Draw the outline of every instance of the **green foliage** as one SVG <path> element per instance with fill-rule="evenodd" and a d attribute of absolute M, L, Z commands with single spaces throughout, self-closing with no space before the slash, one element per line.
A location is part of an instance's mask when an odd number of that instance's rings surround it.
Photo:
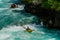
<path fill-rule="evenodd" d="M 32 0 L 23 0 L 21 1 L 25 4 L 32 3 Z"/>
<path fill-rule="evenodd" d="M 60 1 L 58 0 L 47 0 L 49 1 L 42 2 L 42 6 L 46 8 L 52 8 L 53 9 L 60 10 Z"/>
<path fill-rule="evenodd" d="M 49 6 L 48 2 L 43 2 L 42 5 L 42 7 L 46 8 L 50 8 L 50 4 Z"/>
<path fill-rule="evenodd" d="M 33 3 L 33 1 L 39 3 L 41 3 L 42 0 L 22 0 L 23 3 L 28 4 Z"/>
<path fill-rule="evenodd" d="M 58 10 L 60 10 L 60 0 L 35 0 L 39 2 L 37 3 L 41 3 L 42 7 L 55 9 Z M 33 3 L 34 0 L 22 0 L 24 4 L 25 3 L 26 4 Z"/>

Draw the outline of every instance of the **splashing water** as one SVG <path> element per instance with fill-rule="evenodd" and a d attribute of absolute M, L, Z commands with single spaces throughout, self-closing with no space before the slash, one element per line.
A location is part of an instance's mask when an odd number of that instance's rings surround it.
<path fill-rule="evenodd" d="M 10 26 L 8 26 L 6 28 L 4 28 L 2 30 L 0 30 L 0 40 L 57 40 L 57 38 L 58 36 L 57 36 L 57 33 L 55 33 L 55 31 L 49 30 L 43 28 L 36 28 L 36 27 L 41 27 L 41 25 L 36 25 L 36 24 L 26 24 L 26 25 L 20 26 L 19 24 L 17 27 L 16 25 L 10 25 Z M 28 33 L 27 31 L 24 31 L 23 26 L 26 27 L 29 26 L 32 29 L 36 31 L 33 31 L 32 33 Z M 37 26 L 35 27 L 35 26 Z M 49 32 L 50 31 L 50 32 Z M 59 40 L 59 39 L 58 40 Z"/>
<path fill-rule="evenodd" d="M 49 30 L 45 28 L 44 29 L 42 25 L 37 25 L 33 23 L 38 23 L 38 18 L 37 17 L 32 15 L 25 12 L 24 12 L 23 8 L 24 10 L 24 5 L 20 5 L 22 6 L 22 8 L 12 9 L 9 8 L 12 3 L 7 3 L 11 0 L 0 0 L 0 30 L 1 28 L 0 33 L 0 40 L 60 40 L 60 36 L 58 35 L 60 35 L 60 31 L 55 29 L 56 30 Z M 32 29 L 33 29 L 36 30 L 31 33 L 25 32 L 23 28 L 23 26 L 25 26 L 25 27 L 28 26 Z M 24 25 L 22 26 L 20 25 Z M 13 1 L 14 1 L 15 0 L 13 0 Z"/>

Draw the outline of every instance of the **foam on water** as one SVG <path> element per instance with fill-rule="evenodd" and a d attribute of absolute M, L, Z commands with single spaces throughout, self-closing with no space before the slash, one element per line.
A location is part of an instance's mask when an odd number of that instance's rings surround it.
<path fill-rule="evenodd" d="M 0 8 L 0 11 L 10 9 L 8 8 Z"/>
<path fill-rule="evenodd" d="M 3 3 L 2 0 L 0 0 L 0 3 Z"/>
<path fill-rule="evenodd" d="M 52 39 L 48 39 L 51 40 L 57 40 L 54 38 L 50 38 Z"/>
<path fill-rule="evenodd" d="M 5 39 L 10 37 L 12 35 L 6 34 L 0 34 L 0 40 L 5 40 Z"/>
<path fill-rule="evenodd" d="M 43 26 L 43 22 L 41 22 L 41 25 L 32 24 L 37 22 L 38 23 L 38 18 L 36 16 L 34 16 L 28 13 L 27 13 L 20 10 L 24 10 L 24 5 L 20 5 L 19 8 L 16 8 L 16 9 L 10 9 L 10 6 L 12 3 L 8 3 L 10 0 L 0 0 L 0 28 L 1 30 L 0 30 L 0 40 L 60 40 L 60 38 L 59 38 L 60 36 L 59 36 L 60 34 L 59 33 L 60 31 L 50 30 L 49 29 L 46 29 L 42 27 Z M 29 26 L 31 29 L 35 30 L 32 33 L 25 32 L 25 29 L 23 29 L 23 25 L 25 27 Z M 17 0 L 11 0 L 11 1 L 16 2 Z M 16 10 L 18 10 L 16 11 Z M 14 11 L 15 10 L 15 11 Z M 21 26 L 22 25 L 22 26 Z M 58 32 L 58 33 L 57 33 Z M 58 36 L 59 36 L 59 37 Z"/>
<path fill-rule="evenodd" d="M 45 32 L 40 29 L 40 30 L 35 27 L 37 25 L 31 24 L 27 24 L 22 26 L 18 25 L 19 26 L 14 25 L 10 25 L 5 28 L 4 27 L 1 31 L 0 29 L 0 33 L 1 37 L 0 35 L 0 40 L 57 40 L 51 36 L 48 36 L 48 33 L 46 36 L 46 32 Z M 34 30 L 32 33 L 30 33 L 26 31 L 25 30 L 23 27 L 24 26 L 25 27 L 30 26 L 28 27 Z"/>
<path fill-rule="evenodd" d="M 16 40 L 20 40 L 18 39 L 22 40 L 33 40 L 34 38 L 34 36 L 37 40 L 39 38 L 38 35 L 39 34 L 44 34 L 38 31 L 37 30 L 33 25 L 29 24 L 26 24 L 28 25 L 19 26 L 21 25 L 17 26 L 16 25 L 8 26 L 6 27 L 8 28 L 2 28 L 4 29 L 0 30 L 0 40 L 9 40 L 11 39 Z M 28 26 L 32 29 L 36 30 L 32 32 L 33 33 L 24 32 L 24 30 L 23 26 L 25 27 Z M 37 32 L 37 34 L 33 35 L 33 34 Z M 33 27 L 32 28 L 32 26 L 33 26 Z M 35 35 L 36 35 L 37 36 L 35 36 Z M 26 39 L 26 38 L 27 38 L 28 39 Z"/>

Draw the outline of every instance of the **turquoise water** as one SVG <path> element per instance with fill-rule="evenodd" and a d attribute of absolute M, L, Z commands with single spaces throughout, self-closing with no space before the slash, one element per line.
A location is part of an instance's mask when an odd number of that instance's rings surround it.
<path fill-rule="evenodd" d="M 38 18 L 37 17 L 25 12 L 24 12 L 23 8 L 24 8 L 24 5 L 22 5 L 22 7 L 17 9 L 11 9 L 9 8 L 12 3 L 7 3 L 11 0 L 0 0 L 0 30 L 1 28 L 0 33 L 0 40 L 60 40 L 60 31 L 56 29 L 52 29 L 54 30 L 43 28 L 43 26 L 42 25 L 38 25 L 34 23 L 38 23 Z M 31 29 L 36 30 L 31 33 L 25 32 L 24 30 L 26 29 L 23 29 L 23 27 L 24 25 L 25 27 L 28 26 L 29 26 Z M 23 25 L 22 27 L 21 25 L 22 25 Z"/>

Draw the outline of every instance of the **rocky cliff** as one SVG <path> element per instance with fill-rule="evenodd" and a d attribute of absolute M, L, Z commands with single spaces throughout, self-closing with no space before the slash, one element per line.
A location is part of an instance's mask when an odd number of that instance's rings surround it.
<path fill-rule="evenodd" d="M 41 7 L 41 4 L 37 5 L 31 4 L 26 4 L 25 7 L 25 11 L 34 15 L 38 16 L 40 19 L 40 21 L 43 21 L 43 23 L 46 27 L 53 28 L 60 28 L 60 15 L 59 17 L 60 13 L 60 12 L 59 12 L 54 9 Z"/>

